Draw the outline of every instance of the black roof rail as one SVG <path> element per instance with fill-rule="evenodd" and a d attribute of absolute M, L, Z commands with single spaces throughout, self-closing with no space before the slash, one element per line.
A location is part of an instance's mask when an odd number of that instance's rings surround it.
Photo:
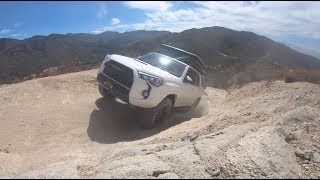
<path fill-rule="evenodd" d="M 203 62 L 201 58 L 195 54 L 169 45 L 163 44 L 162 44 L 160 48 L 160 53 L 169 56 L 187 64 L 192 67 L 196 70 L 202 75 L 207 75 L 207 65 Z"/>

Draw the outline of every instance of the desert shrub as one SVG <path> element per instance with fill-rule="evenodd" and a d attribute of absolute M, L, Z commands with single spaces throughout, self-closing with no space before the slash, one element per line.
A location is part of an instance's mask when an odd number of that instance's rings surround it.
<path fill-rule="evenodd" d="M 297 75 L 291 70 L 289 71 L 284 73 L 284 82 L 287 83 L 291 83 L 297 81 Z"/>
<path fill-rule="evenodd" d="M 289 76 L 285 76 L 284 78 L 284 82 L 287 83 L 291 83 L 297 81 L 293 76 L 287 75 Z"/>
<path fill-rule="evenodd" d="M 314 70 L 296 69 L 289 69 L 291 70 L 285 69 L 278 69 L 273 72 L 273 78 L 275 79 L 279 79 L 283 80 L 287 83 L 297 82 L 298 81 L 302 81 L 319 84 L 320 82 L 320 70 Z"/>

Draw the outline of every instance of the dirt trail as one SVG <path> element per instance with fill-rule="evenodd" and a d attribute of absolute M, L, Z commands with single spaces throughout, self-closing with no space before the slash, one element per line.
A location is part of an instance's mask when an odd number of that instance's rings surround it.
<path fill-rule="evenodd" d="M 208 95 L 204 97 L 195 113 L 176 112 L 166 121 L 153 130 L 142 130 L 136 125 L 136 113 L 120 102 L 102 99 L 97 90 L 96 70 L 92 70 L 32 80 L 17 84 L 0 86 L 0 177 L 19 178 L 155 178 L 299 178 L 320 178 L 320 95 L 320 86 L 301 82 L 287 84 L 281 81 L 252 83 L 239 89 L 233 90 L 230 94 L 223 90 L 212 88 L 205 89 Z"/>

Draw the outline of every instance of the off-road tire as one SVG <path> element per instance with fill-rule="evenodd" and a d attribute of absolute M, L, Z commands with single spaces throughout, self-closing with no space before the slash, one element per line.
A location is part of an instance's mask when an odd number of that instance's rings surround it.
<path fill-rule="evenodd" d="M 154 128 L 155 124 L 160 121 L 167 118 L 170 113 L 171 113 L 172 109 L 172 101 L 168 98 L 166 98 L 160 102 L 155 108 L 147 109 L 140 110 L 138 122 L 141 127 L 145 129 L 150 129 Z"/>

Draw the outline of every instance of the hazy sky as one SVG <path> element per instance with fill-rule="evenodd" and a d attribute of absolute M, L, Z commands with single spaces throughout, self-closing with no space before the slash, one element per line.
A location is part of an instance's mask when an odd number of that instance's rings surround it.
<path fill-rule="evenodd" d="M 195 2 L 161 1 L 137 2 L 102 2 L 97 1 L 93 2 L 0 2 L 0 38 L 11 38 L 22 39 L 37 35 L 48 35 L 52 33 L 99 33 L 105 31 L 117 31 L 121 32 L 144 29 L 147 30 L 165 30 L 173 32 L 180 32 L 186 29 L 207 27 L 214 26 L 221 26 L 237 30 L 251 31 L 260 35 L 266 36 L 272 39 L 286 44 L 305 53 L 320 57 L 320 2 L 273 2 L 267 1 L 261 2 L 249 1 L 243 2 L 239 1 L 233 2 Z"/>

